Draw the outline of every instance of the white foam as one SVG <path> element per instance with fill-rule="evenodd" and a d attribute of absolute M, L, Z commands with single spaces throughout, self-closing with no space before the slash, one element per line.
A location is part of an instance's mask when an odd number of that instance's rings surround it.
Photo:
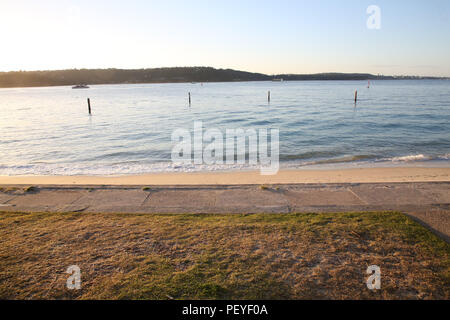
<path fill-rule="evenodd" d="M 154 163 L 146 162 L 128 162 L 110 164 L 104 163 L 81 162 L 79 163 L 43 163 L 8 165 L 0 165 L 0 175 L 6 176 L 29 175 L 65 176 L 86 175 L 100 176 L 119 175 L 135 175 L 151 173 L 178 173 L 201 172 L 240 171 L 253 170 L 259 170 L 261 165 L 237 164 L 219 164 L 211 165 L 177 164 L 170 162 L 158 162 Z M 364 167 L 381 166 L 416 165 L 422 162 L 432 165 L 433 161 L 427 160 L 440 160 L 439 164 L 443 165 L 442 161 L 449 166 L 450 154 L 448 154 L 432 157 L 421 154 L 402 156 L 391 158 L 384 158 L 376 160 L 340 162 L 325 161 L 324 163 L 320 163 L 304 161 L 286 161 L 280 163 L 280 167 L 286 169 L 343 168 Z"/>
<path fill-rule="evenodd" d="M 404 162 L 417 161 L 430 160 L 431 158 L 431 157 L 423 155 L 424 154 L 420 154 L 416 155 L 409 155 L 405 156 L 397 157 L 392 158 L 392 161 L 395 162 Z"/>
<path fill-rule="evenodd" d="M 0 175 L 6 176 L 21 175 L 41 175 L 58 176 L 63 175 L 67 176 L 82 175 L 98 175 L 102 176 L 111 175 L 134 175 L 150 173 L 158 173 L 171 172 L 175 173 L 204 172 L 224 171 L 255 170 L 260 170 L 258 165 L 239 164 L 227 165 L 196 165 L 192 164 L 182 165 L 176 164 L 169 162 L 160 162 L 158 163 L 143 163 L 103 164 L 82 163 L 76 164 L 44 164 L 22 165 L 14 165 L 10 166 L 0 165 Z"/>

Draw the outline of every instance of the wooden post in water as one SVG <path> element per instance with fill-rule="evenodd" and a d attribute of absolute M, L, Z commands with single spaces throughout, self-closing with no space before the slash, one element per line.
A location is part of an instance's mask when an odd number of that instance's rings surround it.
<path fill-rule="evenodd" d="M 269 90 L 268 92 L 268 102 L 270 102 L 271 98 L 271 94 Z"/>
<path fill-rule="evenodd" d="M 354 100 L 355 98 L 355 103 L 357 103 L 357 97 L 358 93 L 356 89 L 355 93 L 355 97 Z"/>
<path fill-rule="evenodd" d="M 189 105 L 191 105 L 191 94 L 189 91 L 188 95 Z"/>
<path fill-rule="evenodd" d="M 88 108 L 89 115 L 91 115 L 91 111 L 90 98 L 87 98 Z"/>

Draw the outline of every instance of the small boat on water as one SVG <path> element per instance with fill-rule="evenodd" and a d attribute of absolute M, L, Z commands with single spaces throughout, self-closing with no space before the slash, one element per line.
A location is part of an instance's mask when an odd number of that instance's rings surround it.
<path fill-rule="evenodd" d="M 80 85 L 76 85 L 71 88 L 74 89 L 87 89 L 90 87 L 85 84 L 78 84 Z"/>
<path fill-rule="evenodd" d="M 285 80 L 282 78 L 275 78 L 271 80 L 274 82 L 282 82 Z"/>

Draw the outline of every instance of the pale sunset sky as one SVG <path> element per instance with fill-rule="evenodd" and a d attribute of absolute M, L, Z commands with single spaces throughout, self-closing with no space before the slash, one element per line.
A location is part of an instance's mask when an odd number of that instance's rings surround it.
<path fill-rule="evenodd" d="M 450 1 L 446 0 L 344 0 L 340 1 L 332 0 L 305 1 L 301 0 L 207 0 L 124 1 L 100 0 L 0 0 L 0 30 L 1 34 L 0 71 L 87 68 L 142 68 L 188 66 L 208 66 L 274 74 L 279 73 L 358 72 L 392 75 L 415 75 L 450 76 Z M 366 24 L 369 14 L 365 11 L 371 4 L 381 8 L 381 28 L 377 30 L 368 29 Z"/>

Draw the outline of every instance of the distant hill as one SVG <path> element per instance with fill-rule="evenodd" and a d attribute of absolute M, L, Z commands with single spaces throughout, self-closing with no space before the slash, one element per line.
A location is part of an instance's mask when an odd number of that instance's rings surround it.
<path fill-rule="evenodd" d="M 28 87 L 51 86 L 63 86 L 81 84 L 115 84 L 138 83 L 170 83 L 193 82 L 221 82 L 244 81 L 268 81 L 281 78 L 287 81 L 300 80 L 356 80 L 379 79 L 396 79 L 395 77 L 383 76 L 377 76 L 369 74 L 322 73 L 320 74 L 294 74 L 270 75 L 240 71 L 229 69 L 217 69 L 209 67 L 177 67 L 175 68 L 164 68 L 142 69 L 127 70 L 123 69 L 80 69 L 45 71 L 32 71 L 0 72 L 0 87 Z M 418 77 L 401 77 L 404 79 L 416 78 Z"/>
<path fill-rule="evenodd" d="M 288 81 L 309 80 L 370 80 L 381 79 L 385 80 L 394 79 L 394 77 L 390 76 L 378 76 L 370 74 L 346 73 L 322 73 L 318 74 L 292 74 L 282 75 L 276 76 Z"/>

